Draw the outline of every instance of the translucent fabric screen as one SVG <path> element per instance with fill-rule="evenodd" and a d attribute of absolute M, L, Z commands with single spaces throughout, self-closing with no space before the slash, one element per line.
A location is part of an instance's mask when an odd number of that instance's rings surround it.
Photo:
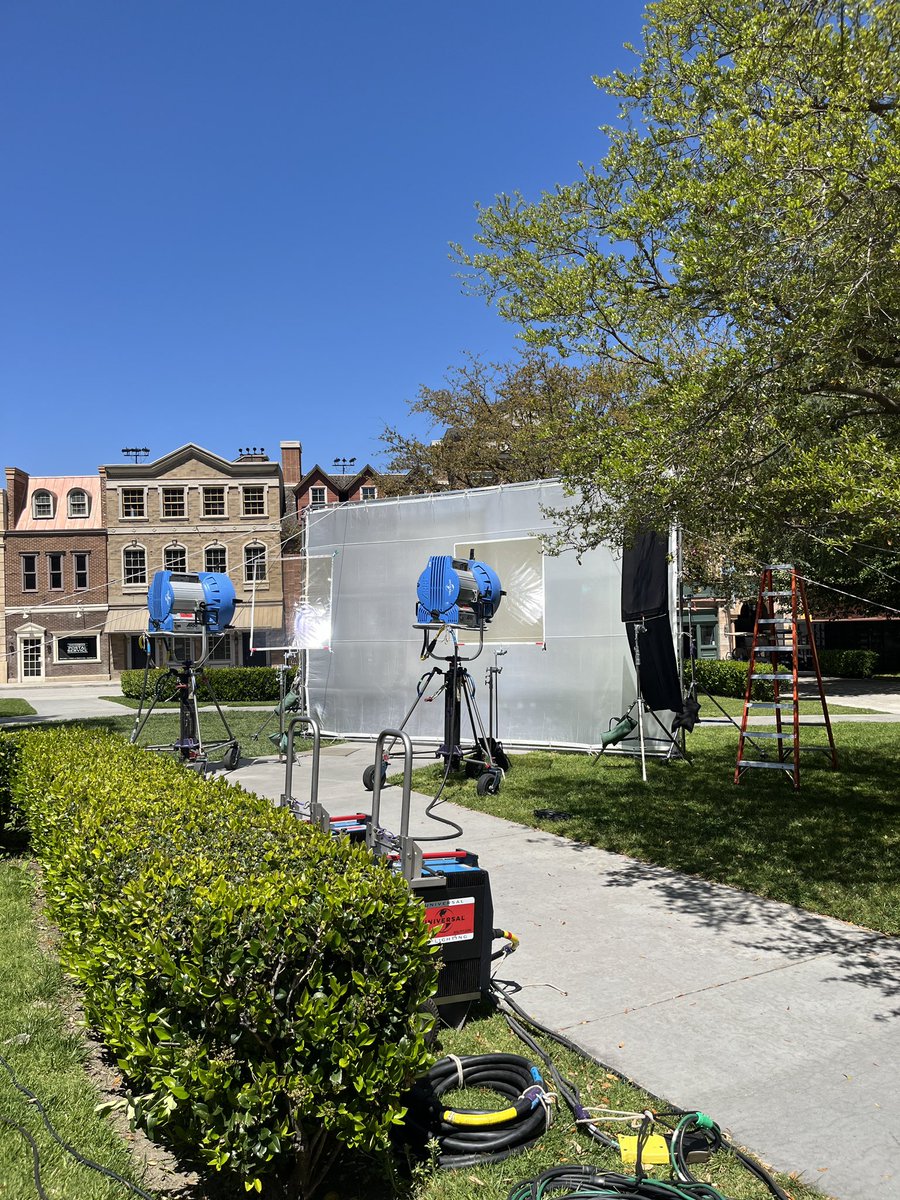
<path fill-rule="evenodd" d="M 542 536 L 555 528 L 543 510 L 564 508 L 567 501 L 559 483 L 538 483 L 343 505 L 314 513 L 307 526 L 307 549 L 312 558 L 330 562 L 330 624 L 324 618 L 327 567 L 322 563 L 318 586 L 308 588 L 308 603 L 322 616 L 317 635 L 312 617 L 300 626 L 308 648 L 305 656 L 308 711 L 320 719 L 326 732 L 345 737 L 377 735 L 382 729 L 400 724 L 414 701 L 421 678 L 433 667 L 446 668 L 444 660 L 421 660 L 422 633 L 414 629 L 417 581 L 432 554 L 467 558 L 470 550 L 497 570 L 507 595 L 488 630 L 483 651 L 469 666 L 478 704 L 487 712 L 485 669 L 493 663 L 493 651 L 502 647 L 500 691 L 500 736 L 509 744 L 587 747 L 598 744 L 601 732 L 635 700 L 634 672 L 620 615 L 621 572 L 617 555 L 602 549 L 583 554 L 581 564 L 571 552 L 552 557 L 541 554 Z M 416 739 L 441 741 L 442 703 L 420 703 L 407 729 Z M 467 632 L 463 656 L 476 654 L 478 641 Z"/>

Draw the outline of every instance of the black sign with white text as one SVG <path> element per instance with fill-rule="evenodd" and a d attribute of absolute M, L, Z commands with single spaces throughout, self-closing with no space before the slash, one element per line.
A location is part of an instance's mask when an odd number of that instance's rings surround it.
<path fill-rule="evenodd" d="M 57 653 L 58 661 L 96 661 L 99 657 L 97 635 L 73 635 L 57 638 Z"/>

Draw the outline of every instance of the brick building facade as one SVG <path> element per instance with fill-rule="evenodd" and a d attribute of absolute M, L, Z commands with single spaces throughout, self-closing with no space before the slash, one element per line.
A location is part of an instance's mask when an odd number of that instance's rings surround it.
<path fill-rule="evenodd" d="M 6 679 L 12 681 L 109 679 L 110 665 L 103 631 L 107 614 L 107 550 L 99 476 L 36 477 L 16 468 L 6 468 L 6 491 L 2 508 Z"/>

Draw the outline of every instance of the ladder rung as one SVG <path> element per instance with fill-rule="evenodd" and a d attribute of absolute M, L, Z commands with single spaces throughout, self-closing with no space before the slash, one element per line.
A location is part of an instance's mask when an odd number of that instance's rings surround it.
<path fill-rule="evenodd" d="M 769 597 L 791 597 L 793 593 L 789 590 L 767 590 L 760 593 L 764 596 Z"/>
<path fill-rule="evenodd" d="M 748 768 L 757 767 L 767 769 L 778 769 L 787 771 L 793 774 L 793 764 L 788 762 L 753 761 L 752 760 L 740 759 L 737 764 L 739 768 Z"/>
<path fill-rule="evenodd" d="M 749 707 L 754 708 L 761 708 L 781 710 L 789 708 L 793 709 L 793 705 L 779 702 L 749 701 Z"/>
<path fill-rule="evenodd" d="M 748 732 L 744 736 L 751 741 L 757 738 L 764 738 L 784 740 L 792 740 L 794 734 L 790 732 L 777 732 L 759 731 L 753 728 L 752 733 Z"/>
<path fill-rule="evenodd" d="M 762 625 L 779 625 L 786 629 L 793 629 L 794 622 L 787 620 L 782 617 L 777 617 L 775 618 L 760 618 L 757 624 Z"/>
<path fill-rule="evenodd" d="M 793 675 L 789 672 L 781 672 L 777 673 L 771 672 L 754 672 L 749 677 L 754 680 L 768 680 L 772 681 L 776 680 L 780 683 L 786 683 L 793 682 Z"/>
<path fill-rule="evenodd" d="M 794 569 L 793 564 L 772 564 L 763 567 L 764 571 L 793 571 Z"/>
<path fill-rule="evenodd" d="M 792 654 L 794 649 L 793 645 L 789 646 L 757 645 L 754 649 L 756 653 L 762 652 L 769 653 L 779 653 Z"/>

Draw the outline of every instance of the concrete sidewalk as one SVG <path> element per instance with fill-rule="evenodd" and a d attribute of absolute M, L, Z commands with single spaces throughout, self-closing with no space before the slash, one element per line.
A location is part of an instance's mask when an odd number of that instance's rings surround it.
<path fill-rule="evenodd" d="M 500 975 L 521 985 L 518 1001 L 536 1018 L 566 1033 L 593 1055 L 678 1105 L 703 1109 L 767 1163 L 794 1172 L 841 1200 L 895 1200 L 900 1193 L 900 1086 L 900 941 L 731 889 L 625 858 L 447 803 L 438 811 L 463 827 L 464 835 L 449 842 L 477 852 L 491 879 L 496 925 L 512 929 L 522 939 L 519 951 L 501 964 Z M 362 770 L 374 760 L 372 746 L 339 745 L 322 750 L 319 799 L 332 814 L 371 810 L 371 795 L 361 786 Z M 228 775 L 250 790 L 277 800 L 284 788 L 284 765 L 261 759 Z M 412 835 L 426 837 L 448 831 L 421 818 L 428 798 L 414 795 Z M 306 753 L 294 769 L 293 795 L 299 800 L 309 797 L 311 758 Z M 400 788 L 391 786 L 383 794 L 382 823 L 398 829 Z"/>

